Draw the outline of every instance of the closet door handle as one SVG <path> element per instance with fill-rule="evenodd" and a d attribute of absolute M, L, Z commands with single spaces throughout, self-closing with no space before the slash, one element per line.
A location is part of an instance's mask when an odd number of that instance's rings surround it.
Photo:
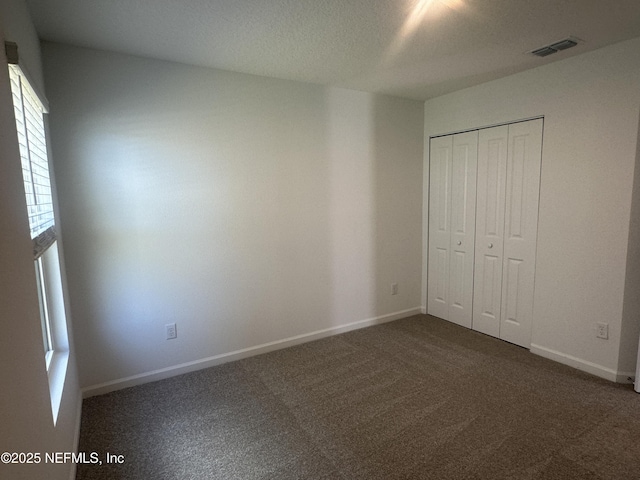
<path fill-rule="evenodd" d="M 462 242 L 461 241 L 457 241 L 457 245 L 461 245 Z"/>
<path fill-rule="evenodd" d="M 491 243 L 489 243 L 488 246 L 488 248 L 491 248 L 489 249 L 493 248 L 493 244 Z"/>

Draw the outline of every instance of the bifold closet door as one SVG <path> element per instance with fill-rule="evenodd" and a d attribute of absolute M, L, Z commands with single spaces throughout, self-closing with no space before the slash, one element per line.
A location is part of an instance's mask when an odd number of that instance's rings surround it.
<path fill-rule="evenodd" d="M 475 267 L 474 277 L 473 324 L 474 329 L 524 347 L 530 348 L 532 322 L 541 160 L 542 134 L 542 119 L 482 130 L 479 137 Z"/>
<path fill-rule="evenodd" d="M 479 131 L 476 231 L 475 266 L 474 274 L 473 329 L 495 337 L 499 337 L 501 312 L 502 286 L 504 222 L 508 136 L 508 125 L 490 128 Z"/>
<path fill-rule="evenodd" d="M 542 133 L 542 119 L 532 121 L 516 123 L 509 126 L 509 139 L 506 186 L 505 225 L 503 263 L 502 314 L 500 329 L 500 338 L 515 344 L 529 348 L 531 343 L 531 332 L 533 317 L 533 305 L 538 218 L 541 165 Z"/>
<path fill-rule="evenodd" d="M 472 323 L 476 182 L 478 131 L 464 133 L 431 139 L 430 150 L 429 248 L 428 305 L 428 313 L 469 328 Z"/>

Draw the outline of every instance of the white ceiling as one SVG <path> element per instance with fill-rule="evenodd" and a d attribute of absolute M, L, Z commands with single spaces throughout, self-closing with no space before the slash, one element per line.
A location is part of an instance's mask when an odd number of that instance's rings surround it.
<path fill-rule="evenodd" d="M 42 39 L 52 41 L 272 77 L 318 83 L 366 91 L 384 93 L 422 100 L 591 50 L 640 35 L 640 0 L 27 0 L 37 30 Z M 542 59 L 525 53 L 570 36 L 585 40 L 576 47 Z"/>

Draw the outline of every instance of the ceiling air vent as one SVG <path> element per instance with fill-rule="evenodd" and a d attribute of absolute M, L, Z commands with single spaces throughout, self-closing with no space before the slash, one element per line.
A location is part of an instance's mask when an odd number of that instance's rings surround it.
<path fill-rule="evenodd" d="M 569 38 L 553 43 L 553 44 L 536 49 L 530 52 L 532 54 L 540 57 L 544 57 L 558 52 L 559 51 L 574 47 L 578 44 L 580 40 L 574 37 L 569 37 Z"/>
<path fill-rule="evenodd" d="M 577 45 L 577 41 L 574 40 L 570 38 L 569 38 L 553 44 L 548 47 L 557 51 L 564 50 L 570 48 L 571 48 Z"/>
<path fill-rule="evenodd" d="M 557 53 L 558 50 L 556 50 L 548 46 L 547 47 L 543 47 L 535 50 L 531 52 L 532 54 L 540 57 L 544 57 L 550 55 L 554 53 Z"/>

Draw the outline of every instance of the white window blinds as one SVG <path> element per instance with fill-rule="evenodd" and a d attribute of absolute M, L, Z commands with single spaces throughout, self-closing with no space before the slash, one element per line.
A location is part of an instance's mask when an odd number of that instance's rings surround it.
<path fill-rule="evenodd" d="M 20 153 L 31 237 L 34 241 L 34 254 L 36 258 L 48 248 L 55 240 L 55 225 L 45 132 L 43 115 L 45 110 L 38 97 L 32 89 L 18 66 L 9 64 L 9 70 Z"/>

